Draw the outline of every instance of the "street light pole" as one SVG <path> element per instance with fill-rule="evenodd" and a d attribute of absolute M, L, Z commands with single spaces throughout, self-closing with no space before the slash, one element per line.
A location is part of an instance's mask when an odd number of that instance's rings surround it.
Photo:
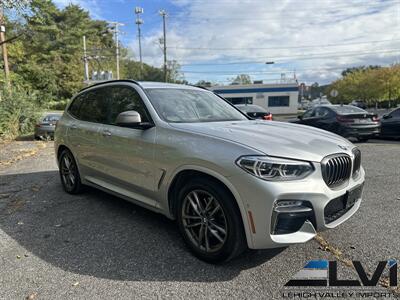
<path fill-rule="evenodd" d="M 165 10 L 160 10 L 159 12 L 163 19 L 163 45 L 164 63 L 164 80 L 166 83 L 168 79 L 167 74 L 167 56 L 166 37 L 166 16 L 167 14 Z"/>
<path fill-rule="evenodd" d="M 9 70 L 8 57 L 7 48 L 5 40 L 5 34 L 6 28 L 4 24 L 3 6 L 0 3 L 0 42 L 2 42 L 2 53 L 3 57 L 4 69 L 5 77 L 7 86 L 9 86 L 10 82 L 9 81 Z"/>
<path fill-rule="evenodd" d="M 141 79 L 143 68 L 142 56 L 141 41 L 141 32 L 140 25 L 142 25 L 144 23 L 142 19 L 140 18 L 140 14 L 144 13 L 143 12 L 143 8 L 139 7 L 136 7 L 135 10 L 135 14 L 137 15 L 135 23 L 137 24 L 138 28 L 138 37 L 139 49 L 140 67 L 140 72 L 139 76 Z"/>
<path fill-rule="evenodd" d="M 116 49 L 116 67 L 117 79 L 120 79 L 120 75 L 119 56 L 120 56 L 119 49 L 119 26 L 124 26 L 124 24 L 117 22 L 108 22 L 109 24 L 113 26 L 113 32 L 115 37 Z"/>
<path fill-rule="evenodd" d="M 88 60 L 86 44 L 86 37 L 84 34 L 83 38 L 83 42 L 84 58 L 84 79 L 85 81 L 89 80 L 89 73 Z"/>

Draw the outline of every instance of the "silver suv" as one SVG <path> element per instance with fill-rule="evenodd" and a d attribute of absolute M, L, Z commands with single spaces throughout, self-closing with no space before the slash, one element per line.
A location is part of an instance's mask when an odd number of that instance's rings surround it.
<path fill-rule="evenodd" d="M 258 249 L 280 247 L 296 243 L 303 243 L 313 238 L 317 231 L 336 227 L 355 213 L 360 205 L 365 174 L 361 164 L 361 153 L 353 144 L 337 135 L 311 127 L 280 122 L 252 120 L 222 98 L 207 90 L 189 86 L 159 83 L 126 81 L 110 81 L 86 88 L 73 98 L 58 123 L 55 134 L 55 150 L 59 166 L 61 182 L 66 192 L 73 194 L 81 192 L 85 184 L 116 195 L 176 220 L 184 240 L 192 252 L 198 257 L 209 262 L 217 262 L 229 260 L 248 248 Z"/>

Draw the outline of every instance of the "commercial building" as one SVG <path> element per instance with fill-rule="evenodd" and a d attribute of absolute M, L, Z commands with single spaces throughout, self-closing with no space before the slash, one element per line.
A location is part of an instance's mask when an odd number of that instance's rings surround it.
<path fill-rule="evenodd" d="M 297 83 L 283 83 L 281 84 L 259 84 L 239 85 L 217 86 L 213 86 L 208 88 L 228 100 L 233 104 L 254 104 L 262 107 L 274 114 L 297 114 L 299 89 Z"/>

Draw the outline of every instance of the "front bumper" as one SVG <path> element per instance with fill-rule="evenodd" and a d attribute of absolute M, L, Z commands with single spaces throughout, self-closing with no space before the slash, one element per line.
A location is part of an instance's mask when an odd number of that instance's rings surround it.
<path fill-rule="evenodd" d="M 348 184 L 338 189 L 332 189 L 327 186 L 322 178 L 321 167 L 319 163 L 314 163 L 315 171 L 309 176 L 303 180 L 282 182 L 271 182 L 262 180 L 246 173 L 228 178 L 236 189 L 246 210 L 246 215 L 244 222 L 245 226 L 249 226 L 246 231 L 248 234 L 248 246 L 254 249 L 275 248 L 297 243 L 303 243 L 313 238 L 317 232 L 336 227 L 348 219 L 357 211 L 360 206 L 361 200 L 361 194 L 351 206 L 339 212 L 340 213 L 332 218 L 332 201 L 345 197 L 347 192 L 363 184 L 365 179 L 365 173 L 362 167 L 357 179 L 350 178 Z M 273 224 L 277 224 L 274 218 L 274 205 L 279 200 L 287 200 L 304 201 L 304 203 L 309 203 L 312 210 L 312 216 L 303 221 L 295 232 L 282 234 L 274 232 Z M 327 217 L 329 211 L 331 219 Z"/>

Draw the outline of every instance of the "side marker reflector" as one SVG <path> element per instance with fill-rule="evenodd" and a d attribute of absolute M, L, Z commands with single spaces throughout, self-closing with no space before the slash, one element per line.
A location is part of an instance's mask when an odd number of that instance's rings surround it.
<path fill-rule="evenodd" d="M 252 213 L 251 211 L 248 211 L 248 215 L 250 223 L 251 229 L 253 234 L 257 233 L 256 232 L 255 226 L 253 218 Z"/>

